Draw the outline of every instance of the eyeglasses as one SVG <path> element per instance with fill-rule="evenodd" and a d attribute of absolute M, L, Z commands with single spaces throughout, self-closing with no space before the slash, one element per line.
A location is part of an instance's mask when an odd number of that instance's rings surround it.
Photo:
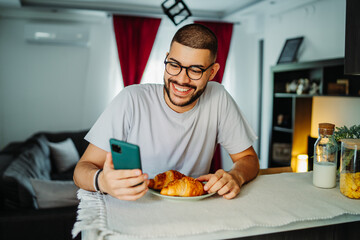
<path fill-rule="evenodd" d="M 188 77 L 192 80 L 198 80 L 202 77 L 204 72 L 214 65 L 214 63 L 213 63 L 205 69 L 203 69 L 197 66 L 192 66 L 186 67 L 182 66 L 176 62 L 170 61 L 166 61 L 167 55 L 164 61 L 165 67 L 166 72 L 171 75 L 174 76 L 176 76 L 180 74 L 183 68 L 186 69 L 186 73 Z"/>

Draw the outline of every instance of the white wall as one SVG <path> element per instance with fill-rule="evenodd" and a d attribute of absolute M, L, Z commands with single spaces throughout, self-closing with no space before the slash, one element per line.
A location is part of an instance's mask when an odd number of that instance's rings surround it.
<path fill-rule="evenodd" d="M 349 127 L 355 125 L 360 125 L 360 98 L 348 97 L 334 97 L 323 96 L 319 97 L 313 97 L 313 103 L 311 121 L 311 136 L 317 139 L 318 135 L 318 123 L 329 122 L 335 124 L 335 127 L 341 127 L 345 126 Z"/>
<path fill-rule="evenodd" d="M 276 63 L 284 43 L 286 39 L 299 36 L 304 36 L 303 50 L 299 55 L 299 61 L 305 61 L 343 57 L 344 55 L 345 33 L 345 0 L 328 0 L 324 1 L 319 1 L 309 5 L 281 14 L 274 16 L 266 16 L 264 24 L 265 55 L 264 70 L 263 103 L 262 121 L 261 152 L 261 159 L 268 159 L 268 153 L 271 124 L 272 106 L 272 98 L 273 84 L 271 80 L 270 67 Z M 264 164 L 267 161 L 262 161 L 262 167 L 264 168 L 268 166 Z"/>
<path fill-rule="evenodd" d="M 113 39 L 112 27 L 110 18 L 98 22 L 70 21 L 67 15 L 64 20 L 52 19 L 39 19 L 42 13 L 36 13 L 32 18 L 26 13 L 26 17 L 14 16 L 13 11 L 9 14 L 2 12 L 0 22 L 0 112 L 0 148 L 13 141 L 21 141 L 38 131 L 55 131 L 78 130 L 89 128 L 113 96 L 122 87 L 118 74 L 114 85 L 115 77 L 111 76 L 111 65 L 115 62 L 112 58 L 118 59 L 114 54 L 114 45 L 110 44 Z M 64 25 L 75 25 L 90 31 L 90 48 L 73 46 L 38 44 L 32 44 L 25 41 L 24 36 L 24 26 L 30 22 L 41 22 Z"/>
<path fill-rule="evenodd" d="M 91 45 L 88 60 L 88 66 L 86 74 L 83 77 L 85 81 L 83 86 L 80 90 L 84 95 L 83 102 L 82 123 L 81 127 L 85 128 L 89 128 L 94 124 L 96 120 L 117 93 L 123 88 L 123 84 L 116 44 L 111 17 L 109 17 L 103 23 L 91 24 Z"/>
<path fill-rule="evenodd" d="M 259 37 L 257 33 L 248 31 L 248 25 L 245 21 L 240 24 L 234 24 L 233 33 L 230 48 L 222 83 L 235 100 L 242 112 L 257 135 L 259 135 L 258 126 L 260 120 L 258 115 L 259 103 L 260 97 L 258 75 L 258 66 L 259 54 L 258 50 L 259 42 Z M 222 147 L 222 165 L 225 170 L 230 170 L 232 166 L 232 162 L 227 152 Z M 255 152 L 258 152 L 259 145 L 257 140 L 254 145 Z"/>
<path fill-rule="evenodd" d="M 3 120 L 1 127 L 1 146 L 12 140 L 22 140 L 26 136 L 31 134 L 36 130 L 45 129 L 58 130 L 69 127 L 73 129 L 81 126 L 81 119 L 83 95 L 83 91 L 79 91 L 82 87 L 87 70 L 89 49 L 85 48 L 27 44 L 24 39 L 24 25 L 27 21 L 20 19 L 1 19 L 0 24 L 0 30 L 1 34 L 0 43 L 0 65 L 1 97 L 2 107 L 1 112 Z M 70 109 L 66 106 L 72 106 Z"/>

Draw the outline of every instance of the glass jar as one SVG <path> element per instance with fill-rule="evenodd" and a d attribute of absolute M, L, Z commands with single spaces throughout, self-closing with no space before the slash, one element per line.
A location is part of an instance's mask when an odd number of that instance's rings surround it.
<path fill-rule="evenodd" d="M 330 123 L 319 123 L 319 136 L 314 145 L 314 151 L 313 174 L 313 185 L 320 188 L 334 188 L 336 185 L 336 176 L 337 158 L 338 146 L 336 141 L 333 135 L 335 125 Z"/>
<path fill-rule="evenodd" d="M 360 139 L 341 139 L 341 151 L 340 174 L 340 190 L 343 195 L 350 198 L 356 199 L 360 199 Z"/>

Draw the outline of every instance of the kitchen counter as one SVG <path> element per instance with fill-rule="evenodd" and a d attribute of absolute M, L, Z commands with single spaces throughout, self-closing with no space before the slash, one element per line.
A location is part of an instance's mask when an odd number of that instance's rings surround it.
<path fill-rule="evenodd" d="M 80 190 L 79 195 L 81 201 L 79 208 L 79 218 L 73 230 L 73 235 L 81 231 L 83 239 L 138 239 L 234 239 L 238 238 L 249 239 L 277 239 L 283 236 L 294 236 L 290 239 L 316 239 L 316 236 L 341 236 L 345 239 L 357 239 L 351 235 L 351 230 L 360 227 L 360 200 L 349 199 L 342 195 L 338 188 L 330 189 L 318 189 L 312 185 L 312 172 L 309 173 L 287 173 L 261 176 L 243 187 L 239 196 L 232 200 L 227 200 L 215 195 L 196 202 L 169 201 L 149 193 L 145 197 L 134 202 L 120 201 L 109 196 Z"/>
<path fill-rule="evenodd" d="M 291 239 L 293 240 L 330 239 L 359 240 L 358 232 L 354 230 L 360 228 L 360 216 L 348 215 L 344 215 L 328 220 L 299 222 L 279 227 L 272 228 L 262 227 L 256 227 L 242 231 L 222 231 L 209 233 L 205 233 L 188 236 L 184 236 L 177 238 L 154 238 L 152 239 L 167 240 L 173 239 L 192 240 L 229 239 L 241 239 L 245 240 L 249 239 L 254 240 L 262 240 Z M 82 232 L 82 239 L 87 240 L 98 239 L 98 231 L 93 229 L 91 230 L 86 230 Z M 125 237 L 120 239 L 135 239 Z"/>

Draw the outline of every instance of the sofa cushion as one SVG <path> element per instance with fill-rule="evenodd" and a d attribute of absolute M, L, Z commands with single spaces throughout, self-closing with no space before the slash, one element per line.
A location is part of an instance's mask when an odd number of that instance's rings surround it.
<path fill-rule="evenodd" d="M 73 181 L 56 181 L 48 180 L 30 179 L 30 180 L 35 192 L 37 202 L 39 209 L 60 207 L 73 206 L 78 205 L 79 201 L 77 198 L 77 192 L 78 188 Z"/>
<path fill-rule="evenodd" d="M 38 207 L 35 197 L 35 193 L 30 181 L 31 178 L 42 179 L 50 179 L 51 165 L 49 157 L 50 152 L 47 146 L 47 139 L 43 136 L 38 136 L 24 148 L 24 152 L 19 155 L 15 159 L 7 168 L 4 172 L 2 178 L 4 201 L 6 206 L 12 208 L 19 208 L 17 207 L 25 208 L 29 207 L 36 208 Z"/>
<path fill-rule="evenodd" d="M 78 161 L 79 159 L 79 154 L 73 142 L 69 137 L 65 141 L 54 143 L 49 142 L 48 144 L 50 148 L 51 156 L 51 158 L 53 162 L 56 169 L 56 171 L 61 173 L 66 171 L 74 167 Z"/>
<path fill-rule="evenodd" d="M 45 135 L 49 142 L 60 142 L 65 140 L 70 137 L 73 141 L 80 156 L 83 154 L 88 145 L 88 143 L 84 138 L 88 131 L 89 130 L 81 130 L 83 131 L 71 132 L 42 132 L 35 134 L 35 136 L 43 134 Z"/>

